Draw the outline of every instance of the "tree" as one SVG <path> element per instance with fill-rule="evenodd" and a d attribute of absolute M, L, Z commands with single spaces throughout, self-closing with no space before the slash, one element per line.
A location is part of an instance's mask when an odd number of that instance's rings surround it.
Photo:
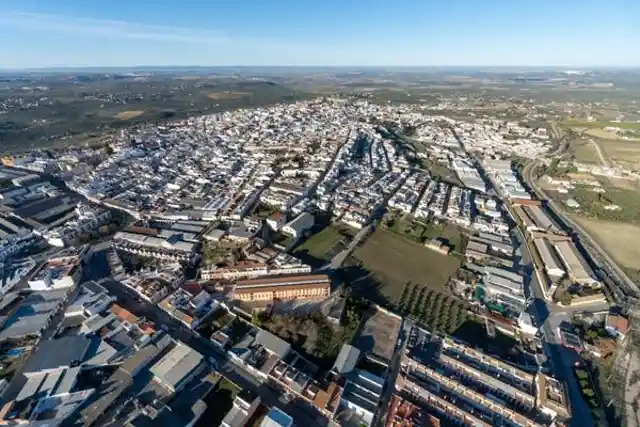
<path fill-rule="evenodd" d="M 409 286 L 410 282 L 407 282 L 404 286 L 404 288 L 400 299 L 398 303 L 398 308 L 397 306 L 398 311 L 403 312 L 405 307 L 409 291 Z"/>
<path fill-rule="evenodd" d="M 414 285 L 411 291 L 410 298 L 407 302 L 403 314 L 407 315 L 413 311 L 413 307 L 416 301 L 417 297 L 418 289 L 418 284 Z"/>
<path fill-rule="evenodd" d="M 422 308 L 425 295 L 426 289 L 425 287 L 421 287 L 419 293 L 418 292 L 418 297 L 414 305 L 413 306 L 412 313 L 414 317 L 418 318 L 421 312 L 421 308 Z"/>
<path fill-rule="evenodd" d="M 251 321 L 252 325 L 259 327 L 261 327 L 262 323 L 263 323 L 259 313 L 257 311 L 253 311 L 252 314 L 252 319 Z"/>

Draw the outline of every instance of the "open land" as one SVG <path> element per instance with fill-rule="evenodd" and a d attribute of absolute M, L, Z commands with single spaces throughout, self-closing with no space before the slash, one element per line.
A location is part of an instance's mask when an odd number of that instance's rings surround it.
<path fill-rule="evenodd" d="M 640 225 L 640 194 L 637 189 L 630 189 L 617 187 L 604 183 L 605 193 L 597 193 L 587 186 L 578 186 L 572 191 L 571 196 L 575 198 L 581 205 L 579 209 L 585 217 L 602 220 L 607 220 Z M 616 210 L 607 210 L 606 207 L 610 205 L 615 205 L 619 208 Z"/>
<path fill-rule="evenodd" d="M 585 134 L 591 136 L 598 138 L 604 139 L 615 140 L 626 140 L 614 132 L 608 131 L 604 129 L 598 128 L 591 128 L 584 131 Z M 631 138 L 627 140 L 640 140 L 640 139 L 636 138 Z"/>
<path fill-rule="evenodd" d="M 631 268 L 640 269 L 640 230 L 640 226 L 618 222 L 590 219 L 576 215 L 571 216 L 595 238 L 597 242 L 602 245 L 611 256 L 624 267 Z"/>
<path fill-rule="evenodd" d="M 250 95 L 250 93 L 242 92 L 222 91 L 224 92 L 213 92 L 206 95 L 210 99 L 216 100 L 227 99 L 234 99 L 249 95 Z"/>
<path fill-rule="evenodd" d="M 348 227 L 340 227 L 334 224 L 325 228 L 312 236 L 295 249 L 294 254 L 304 259 L 307 258 L 321 262 L 329 261 L 331 257 L 346 245 L 351 233 Z"/>
<path fill-rule="evenodd" d="M 379 229 L 367 239 L 364 245 L 354 251 L 354 257 L 362 262 L 364 267 L 378 277 L 382 283 L 381 293 L 392 301 L 397 301 L 407 282 L 423 284 L 437 291 L 443 291 L 448 280 L 460 266 L 460 260 L 451 256 L 446 256 L 426 248 L 419 244 L 410 241 L 387 230 Z"/>
<path fill-rule="evenodd" d="M 582 163 L 586 163 L 599 164 L 600 160 L 597 149 L 594 144 L 586 140 L 581 140 L 572 142 L 571 146 L 574 159 L 578 162 Z"/>
<path fill-rule="evenodd" d="M 460 253 L 464 253 L 465 241 L 465 237 L 462 233 L 459 228 L 449 222 L 438 224 L 431 222 L 426 223 L 418 220 L 414 220 L 408 216 L 403 218 L 397 218 L 393 220 L 393 224 L 389 229 L 397 234 L 408 238 L 419 243 L 424 243 L 433 239 L 438 239 L 444 242 L 454 251 Z"/>
<path fill-rule="evenodd" d="M 563 126 L 574 127 L 601 129 L 607 127 L 616 127 L 622 129 L 626 129 L 635 130 L 640 129 L 640 123 L 636 122 L 614 122 L 592 121 L 570 119 L 562 122 Z"/>
<path fill-rule="evenodd" d="M 129 111 L 124 111 L 117 114 L 116 117 L 121 120 L 128 120 L 133 119 L 143 114 L 144 114 L 144 110 L 127 110 Z"/>
<path fill-rule="evenodd" d="M 160 122 L 248 107 L 256 107 L 310 98 L 309 94 L 269 81 L 228 79 L 196 75 L 187 78 L 174 78 L 168 74 L 149 75 L 142 77 L 112 74 L 99 74 L 79 75 L 69 79 L 67 75 L 53 74 L 35 77 L 33 85 L 20 78 L 2 80 L 7 86 L 0 89 L 0 149 L 4 152 L 16 152 L 39 148 L 58 148 L 74 145 L 85 145 L 91 140 L 100 139 L 99 145 L 109 143 L 115 129 L 151 122 Z"/>

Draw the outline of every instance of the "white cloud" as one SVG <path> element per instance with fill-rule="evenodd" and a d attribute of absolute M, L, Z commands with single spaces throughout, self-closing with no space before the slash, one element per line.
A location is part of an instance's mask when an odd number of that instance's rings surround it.
<path fill-rule="evenodd" d="M 151 25 L 124 21 L 97 19 L 11 11 L 0 11 L 0 27 L 36 30 L 69 34 L 86 35 L 93 35 L 113 38 L 176 42 L 195 44 L 216 44 L 229 43 L 233 41 L 223 32 L 180 27 Z"/>

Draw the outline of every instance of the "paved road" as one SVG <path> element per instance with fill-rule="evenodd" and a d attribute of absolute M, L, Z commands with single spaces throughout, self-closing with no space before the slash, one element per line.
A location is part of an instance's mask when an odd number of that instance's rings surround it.
<path fill-rule="evenodd" d="M 563 347 L 556 332 L 561 323 L 570 321 L 569 314 L 567 310 L 553 304 L 549 304 L 544 295 L 541 284 L 533 266 L 533 258 L 530 253 L 531 249 L 522 231 L 518 229 L 519 237 L 522 241 L 521 249 L 522 253 L 522 262 L 528 261 L 527 267 L 530 272 L 529 291 L 532 301 L 529 310 L 536 320 L 544 337 L 543 346 L 550 361 L 552 370 L 556 378 L 566 383 L 572 410 L 572 426 L 579 427 L 587 427 L 593 425 L 588 406 L 582 397 L 573 370 L 573 363 L 580 358 L 575 351 Z"/>
<path fill-rule="evenodd" d="M 171 335 L 190 346 L 204 356 L 215 360 L 221 372 L 230 380 L 242 388 L 247 388 L 259 394 L 264 404 L 278 407 L 293 417 L 296 424 L 309 427 L 327 425 L 329 421 L 317 418 L 307 410 L 285 400 L 281 392 L 259 383 L 256 378 L 241 367 L 229 361 L 224 353 L 212 344 L 209 340 L 202 337 L 182 324 L 154 305 L 137 299 L 133 292 L 121 283 L 108 278 L 98 281 L 108 289 L 111 294 L 117 297 L 118 303 L 135 315 L 141 318 L 143 317 L 153 322 L 157 325 L 165 325 L 169 330 Z"/>
<path fill-rule="evenodd" d="M 533 301 L 530 307 L 530 311 L 540 326 L 544 339 L 544 349 L 551 362 L 551 367 L 556 378 L 567 383 L 569 397 L 572 409 L 572 425 L 576 427 L 587 427 L 593 425 L 588 407 L 580 393 L 576 379 L 573 373 L 573 363 L 579 359 L 578 354 L 573 350 L 563 347 L 556 332 L 561 323 L 570 321 L 568 313 L 561 311 L 555 306 L 547 303 L 536 275 L 532 274 L 529 287 Z"/>

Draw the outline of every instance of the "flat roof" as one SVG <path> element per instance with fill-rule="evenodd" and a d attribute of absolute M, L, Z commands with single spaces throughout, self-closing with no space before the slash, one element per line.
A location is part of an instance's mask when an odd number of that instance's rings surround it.
<path fill-rule="evenodd" d="M 236 287 L 243 288 L 241 287 L 259 286 L 295 284 L 304 284 L 315 283 L 330 282 L 330 277 L 325 274 L 308 274 L 304 275 L 286 275 L 274 277 L 272 275 L 254 279 L 241 280 L 236 282 Z"/>
<path fill-rule="evenodd" d="M 35 372 L 69 366 L 74 362 L 81 363 L 90 345 L 90 340 L 83 336 L 66 336 L 61 338 L 41 341 L 35 354 L 30 357 L 24 369 L 25 373 Z"/>
<path fill-rule="evenodd" d="M 154 365 L 150 369 L 153 374 L 162 381 L 174 389 L 179 386 L 181 382 L 201 364 L 203 360 L 203 356 L 191 348 L 183 344 L 178 344 L 158 362 Z"/>
<path fill-rule="evenodd" d="M 387 363 L 390 361 L 394 353 L 396 342 L 401 325 L 401 319 L 380 309 L 376 309 L 374 313 L 369 312 L 369 315 L 364 318 L 359 331 L 352 344 L 361 351 L 370 355 Z"/>

